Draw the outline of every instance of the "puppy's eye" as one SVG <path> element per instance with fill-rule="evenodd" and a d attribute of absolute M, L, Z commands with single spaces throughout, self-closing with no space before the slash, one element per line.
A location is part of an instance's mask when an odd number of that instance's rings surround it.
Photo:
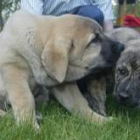
<path fill-rule="evenodd" d="M 94 43 L 96 43 L 100 41 L 100 39 L 99 34 L 95 34 L 95 38 L 91 41 Z"/>
<path fill-rule="evenodd" d="M 99 34 L 95 34 L 95 37 L 88 43 L 87 47 L 91 45 L 93 43 L 98 43 L 100 40 Z"/>
<path fill-rule="evenodd" d="M 126 69 L 122 68 L 118 68 L 118 71 L 120 75 L 127 75 L 128 73 L 128 71 Z"/>

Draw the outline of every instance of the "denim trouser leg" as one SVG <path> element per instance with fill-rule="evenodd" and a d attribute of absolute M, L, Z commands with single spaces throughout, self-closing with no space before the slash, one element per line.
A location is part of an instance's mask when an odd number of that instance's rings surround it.
<path fill-rule="evenodd" d="M 85 5 L 87 6 L 82 6 L 75 8 L 73 12 L 71 13 L 73 14 L 82 16 L 91 18 L 95 20 L 102 26 L 103 26 L 104 16 L 101 10 L 95 6 L 89 5 Z"/>

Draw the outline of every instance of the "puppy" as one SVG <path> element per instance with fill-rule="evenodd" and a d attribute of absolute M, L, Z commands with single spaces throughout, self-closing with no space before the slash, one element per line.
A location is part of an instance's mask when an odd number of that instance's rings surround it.
<path fill-rule="evenodd" d="M 125 50 L 122 54 L 117 63 L 117 65 L 115 71 L 115 82 L 114 95 L 119 103 L 120 103 L 126 106 L 133 107 L 138 107 L 140 103 L 140 96 L 139 94 L 140 90 L 139 83 L 140 83 L 139 79 L 140 75 L 139 71 L 140 67 L 140 35 L 138 35 L 138 36 L 132 39 L 129 39 L 123 43 L 125 43 Z"/>
<path fill-rule="evenodd" d="M 139 92 L 138 83 L 139 85 L 138 79 L 139 75 L 135 76 L 135 79 L 133 73 L 137 73 L 138 66 L 139 62 L 139 51 L 140 35 L 136 30 L 129 28 L 124 27 L 122 28 L 117 28 L 112 31 L 111 32 L 106 34 L 107 36 L 113 40 L 123 43 L 125 45 L 125 49 L 121 55 L 115 67 L 115 64 L 111 70 L 105 71 L 105 69 L 97 75 L 95 76 L 91 76 L 90 79 L 86 80 L 85 78 L 80 80 L 79 87 L 89 103 L 93 110 L 94 110 L 100 114 L 106 116 L 105 104 L 106 100 L 106 92 L 109 91 L 107 85 L 107 84 L 111 84 L 113 87 L 112 86 L 112 91 L 116 98 L 119 102 L 128 106 L 137 106 L 139 103 Z M 83 83 L 86 83 L 84 89 L 84 91 L 82 87 L 81 89 L 81 83 L 83 86 Z M 138 65 L 137 69 L 133 68 L 136 66 L 135 63 Z M 115 92 L 113 92 L 113 88 L 115 86 L 114 91 Z M 112 78 L 105 77 L 108 76 Z M 107 79 L 107 80 L 104 79 L 108 78 Z"/>
<path fill-rule="evenodd" d="M 139 63 L 140 55 L 140 34 L 136 30 L 129 28 L 119 28 L 115 30 L 111 33 L 112 39 L 116 40 L 124 44 L 125 44 L 125 49 L 121 55 L 117 63 L 115 70 L 115 84 L 114 91 L 113 93 L 116 98 L 118 102 L 122 104 L 130 107 L 134 107 L 139 106 L 140 101 L 139 90 L 140 92 L 139 85 L 139 73 L 140 61 Z"/>
<path fill-rule="evenodd" d="M 104 35 L 101 27 L 94 21 L 90 19 L 79 16 L 71 15 L 64 15 L 59 17 L 49 16 L 36 16 L 29 13 L 25 11 L 20 10 L 13 14 L 8 20 L 0 36 L 0 71 L 2 78 L 2 83 L 4 86 L 7 97 L 10 102 L 14 112 L 14 115 L 18 124 L 20 124 L 26 121 L 32 122 L 35 128 L 39 128 L 38 124 L 35 117 L 35 105 L 34 98 L 32 93 L 32 89 L 38 84 L 56 89 L 57 91 L 57 85 L 63 85 L 64 82 L 69 82 L 77 80 L 94 71 L 98 69 L 106 67 L 110 67 L 119 56 L 124 47 L 123 45 L 117 42 L 113 41 L 109 39 Z M 113 61 L 107 61 L 112 59 L 113 57 Z"/>

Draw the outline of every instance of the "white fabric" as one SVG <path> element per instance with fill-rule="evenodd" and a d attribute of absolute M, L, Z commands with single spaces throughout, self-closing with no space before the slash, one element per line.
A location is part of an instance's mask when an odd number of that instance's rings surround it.
<path fill-rule="evenodd" d="M 57 16 L 70 11 L 79 6 L 88 5 L 95 5 L 103 12 L 105 19 L 114 19 L 112 7 L 112 0 L 21 0 L 21 8 L 26 10 L 32 13 L 37 14 L 54 15 L 56 15 Z"/>

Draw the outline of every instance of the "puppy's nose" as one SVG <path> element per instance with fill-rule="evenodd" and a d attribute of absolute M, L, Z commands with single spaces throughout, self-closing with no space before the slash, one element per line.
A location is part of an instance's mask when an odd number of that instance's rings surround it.
<path fill-rule="evenodd" d="M 119 53 L 121 53 L 124 49 L 124 47 L 125 49 L 124 44 L 117 42 L 116 42 L 113 47 L 114 47 L 114 50 Z"/>
<path fill-rule="evenodd" d="M 121 100 L 122 101 L 127 101 L 125 100 L 129 99 L 130 96 L 129 95 L 122 92 L 123 93 L 119 93 L 119 97 Z"/>

